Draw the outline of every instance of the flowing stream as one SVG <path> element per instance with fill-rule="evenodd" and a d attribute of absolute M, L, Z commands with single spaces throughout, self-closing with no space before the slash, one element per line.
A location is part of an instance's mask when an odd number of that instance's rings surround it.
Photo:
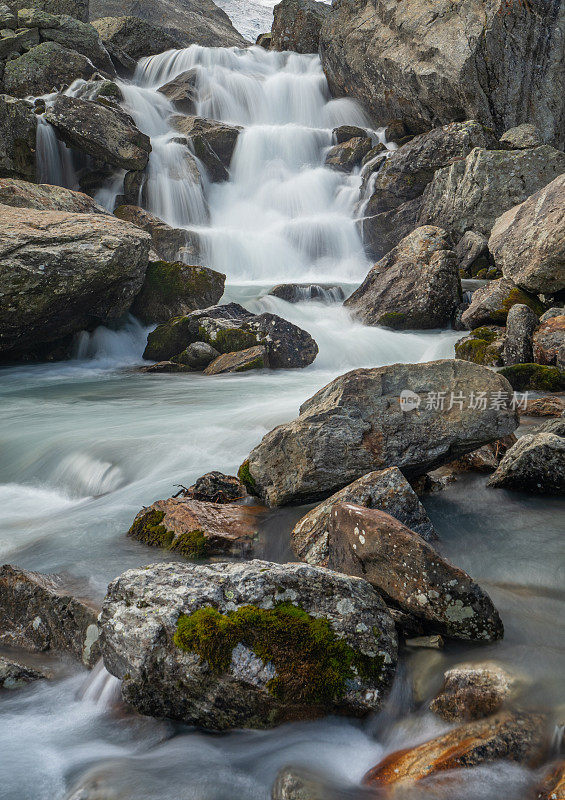
<path fill-rule="evenodd" d="M 210 377 L 195 375 L 144 375 L 137 372 L 148 331 L 130 317 L 118 331 L 101 328 L 77 338 L 75 359 L 59 364 L 17 366 L 1 370 L 0 554 L 4 563 L 66 575 L 81 594 L 100 600 L 109 581 L 125 569 L 172 557 L 127 539 L 125 534 L 137 510 L 214 468 L 231 474 L 265 432 L 296 415 L 300 403 L 336 376 L 352 368 L 452 357 L 456 332 L 396 333 L 355 323 L 331 293 L 324 300 L 289 304 L 266 293 L 280 281 L 333 283 L 349 294 L 369 269 L 353 214 L 361 178 L 332 172 L 322 165 L 335 125 L 367 123 L 361 110 L 350 100 L 331 100 L 317 56 L 194 47 L 141 61 L 133 82 L 121 83 L 125 108 L 153 141 L 144 195 L 147 208 L 173 225 L 195 231 L 203 246 L 202 262 L 228 275 L 223 302 L 235 300 L 255 312 L 272 311 L 310 331 L 321 349 L 315 362 L 307 369 Z M 115 680 L 100 667 L 90 674 L 68 663 L 59 679 L 0 696 L 0 797 L 12 800 L 61 800 L 84 777 L 102 788 L 95 800 L 266 800 L 278 768 L 292 762 L 317 773 L 343 797 L 357 796 L 359 779 L 385 752 L 423 740 L 446 727 L 424 709 L 446 666 L 464 660 L 498 659 L 524 672 L 528 703 L 550 707 L 563 702 L 562 676 L 564 603 L 559 502 L 486 489 L 484 476 L 466 476 L 425 502 L 440 534 L 442 552 L 484 584 L 498 606 L 506 627 L 505 642 L 482 649 L 449 646 L 444 652 L 416 651 L 407 657 L 384 712 L 362 723 L 339 718 L 286 725 L 271 731 L 238 731 L 221 737 L 133 715 L 121 706 Z M 169 119 L 174 110 L 156 88 L 192 66 L 198 70 L 198 114 L 243 126 L 227 183 L 211 184 L 203 171 L 197 181 Z M 502 790 L 517 800 L 526 796 L 534 776 L 520 767 L 499 764 L 465 773 L 465 797 L 495 799 Z M 280 561 L 290 560 L 289 531 L 304 510 L 295 508 L 270 513 L 261 533 L 258 556 Z M 40 126 L 43 179 L 64 185 L 74 185 L 73 161 L 47 125 Z M 460 798 L 452 783 L 441 781 L 421 797 Z M 97 196 L 111 209 L 123 176 L 118 174 Z M 419 676 L 419 696 L 410 691 L 412 675 Z"/>

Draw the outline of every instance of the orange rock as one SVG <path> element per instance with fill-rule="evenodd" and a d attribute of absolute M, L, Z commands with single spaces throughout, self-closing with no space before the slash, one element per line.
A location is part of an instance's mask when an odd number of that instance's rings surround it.
<path fill-rule="evenodd" d="M 555 765 L 546 773 L 542 782 L 538 788 L 538 792 L 536 796 L 536 800 L 565 800 L 565 759 Z"/>

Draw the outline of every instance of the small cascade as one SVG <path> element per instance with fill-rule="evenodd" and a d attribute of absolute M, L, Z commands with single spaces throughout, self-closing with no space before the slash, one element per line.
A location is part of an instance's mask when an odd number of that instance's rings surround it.
<path fill-rule="evenodd" d="M 120 683 L 119 679 L 111 675 L 104 666 L 102 659 L 100 659 L 89 674 L 80 688 L 78 694 L 78 699 L 84 702 L 92 703 L 101 710 L 109 709 L 116 705 L 120 700 Z"/>
<path fill-rule="evenodd" d="M 78 180 L 73 161 L 73 154 L 70 148 L 58 139 L 55 130 L 42 116 L 37 116 L 36 145 L 37 175 L 39 183 L 51 184 L 77 190 L 79 186 Z"/>

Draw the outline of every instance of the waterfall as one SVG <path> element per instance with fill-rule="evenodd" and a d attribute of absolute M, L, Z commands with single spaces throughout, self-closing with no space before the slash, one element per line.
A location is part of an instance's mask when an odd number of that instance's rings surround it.
<path fill-rule="evenodd" d="M 120 700 L 120 681 L 109 673 L 105 668 L 102 659 L 100 659 L 84 681 L 78 692 L 78 699 L 87 702 L 93 703 L 101 709 L 108 709 L 115 705 Z"/>
<path fill-rule="evenodd" d="M 79 189 L 78 181 L 74 167 L 72 150 L 59 140 L 53 127 L 41 116 L 37 116 L 36 145 L 37 176 L 40 183 L 57 185 L 72 189 Z"/>

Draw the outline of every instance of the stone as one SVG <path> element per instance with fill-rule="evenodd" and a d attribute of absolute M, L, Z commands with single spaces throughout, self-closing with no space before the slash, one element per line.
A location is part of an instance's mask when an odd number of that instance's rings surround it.
<path fill-rule="evenodd" d="M 565 290 L 565 173 L 554 179 L 550 179 L 539 190 L 532 194 L 522 203 L 511 208 L 496 219 L 489 241 L 489 246 L 498 267 L 502 269 L 504 275 L 526 290 L 536 293 L 553 294 Z M 565 163 L 560 171 L 565 172 Z"/>
<path fill-rule="evenodd" d="M 534 314 L 538 315 L 542 313 L 543 307 L 538 299 L 515 285 L 510 278 L 501 278 L 490 282 L 473 292 L 469 307 L 461 316 L 462 323 L 470 330 L 487 325 L 502 325 L 506 323 L 508 313 L 512 307 L 517 304 L 528 306 Z"/>
<path fill-rule="evenodd" d="M 290 303 L 295 303 L 307 301 L 316 301 L 330 303 L 342 302 L 345 298 L 345 294 L 339 285 L 322 284 L 304 284 L 289 283 L 285 284 L 280 284 L 272 288 L 268 294 L 277 297 Z"/>
<path fill-rule="evenodd" d="M 500 144 L 507 149 L 525 149 L 542 145 L 545 143 L 539 130 L 533 125 L 528 123 L 524 123 L 508 130 L 500 137 Z"/>
<path fill-rule="evenodd" d="M 509 311 L 507 317 L 506 333 L 504 347 L 504 365 L 510 365 L 524 363 L 533 363 L 533 335 L 539 324 L 539 319 L 529 306 L 521 304 L 514 304 Z"/>
<path fill-rule="evenodd" d="M 238 138 L 242 128 L 240 127 L 196 116 L 172 116 L 171 125 L 182 134 L 190 138 L 195 154 L 204 165 L 211 180 L 218 183 L 229 179 L 229 169 Z"/>
<path fill-rule="evenodd" d="M 219 301 L 224 291 L 225 275 L 205 267 L 187 265 L 181 262 L 156 261 L 149 264 L 143 285 L 132 306 L 131 312 L 145 324 L 160 322 L 176 316 L 184 315 L 195 310 L 210 307 Z"/>
<path fill-rule="evenodd" d="M 253 547 L 253 541 L 257 534 L 258 520 L 259 516 L 257 507 L 230 505 L 198 501 L 188 497 L 174 497 L 164 500 L 159 500 L 148 507 L 144 507 L 137 515 L 128 532 L 129 536 L 150 546 L 163 548 L 189 559 L 200 559 L 218 555 L 249 555 Z"/>
<path fill-rule="evenodd" d="M 430 704 L 430 710 L 449 722 L 458 722 L 479 719 L 498 712 L 511 695 L 516 683 L 516 678 L 496 663 L 487 662 L 476 664 L 461 664 L 445 672 L 443 687 Z"/>
<path fill-rule="evenodd" d="M 354 125 L 342 125 L 332 130 L 333 136 L 337 144 L 342 144 L 354 138 L 367 138 L 368 134 L 367 130 Z"/>
<path fill-rule="evenodd" d="M 351 503 L 369 508 L 375 508 L 385 511 L 421 535 L 424 539 L 429 540 L 436 538 L 435 530 L 416 494 L 397 467 L 391 467 L 383 470 L 371 472 L 361 477 L 336 493 L 310 511 L 296 523 L 291 535 L 291 544 L 293 551 L 298 558 L 315 566 L 328 566 L 328 541 L 331 513 L 334 506 L 343 503 Z"/>
<path fill-rule="evenodd" d="M 473 721 L 450 730 L 420 745 L 391 753 L 364 776 L 363 783 L 373 788 L 415 782 L 445 771 L 472 767 L 499 761 L 513 761 L 526 766 L 538 766 L 547 750 L 547 732 L 544 718 L 540 715 L 514 712 L 504 712 L 481 720 Z"/>
<path fill-rule="evenodd" d="M 36 184 L 26 181 L 9 178 L 0 178 L 0 204 L 20 208 L 30 208 L 38 210 L 49 210 L 81 213 L 108 214 L 107 210 L 102 207 L 86 194 L 61 187 L 47 184 Z"/>
<path fill-rule="evenodd" d="M 538 433 L 545 432 L 554 434 L 561 437 L 565 437 L 565 417 L 561 417 L 558 419 L 548 420 L 543 423 L 538 427 L 535 428 L 533 432 Z"/>
<path fill-rule="evenodd" d="M 526 408 L 523 413 L 529 416 L 541 416 L 539 417 L 551 416 L 560 417 L 565 411 L 565 400 L 559 396 L 547 395 L 542 397 L 534 397 L 527 400 Z"/>
<path fill-rule="evenodd" d="M 471 231 L 467 231 L 461 238 L 458 243 L 454 248 L 458 261 L 459 268 L 468 274 L 474 276 L 480 269 L 490 267 L 490 262 L 488 244 L 488 239 L 481 234 Z"/>
<path fill-rule="evenodd" d="M 18 26 L 17 19 L 17 14 L 7 5 L 1 2 L 0 7 L 0 30 L 16 30 Z"/>
<path fill-rule="evenodd" d="M 262 369 L 268 367 L 267 349 L 263 346 L 259 345 L 236 352 L 219 355 L 216 359 L 209 364 L 204 370 L 204 375 L 216 375 L 230 373 L 239 373 L 257 369 Z"/>
<path fill-rule="evenodd" d="M 258 36 L 256 40 L 255 44 L 260 47 L 267 50 L 271 49 L 272 34 L 269 32 L 267 33 L 263 33 Z"/>
<path fill-rule="evenodd" d="M 410 639 L 406 639 L 405 643 L 407 647 L 414 649 L 426 649 L 441 650 L 444 646 L 443 638 L 439 635 L 433 635 L 429 636 L 420 636 Z"/>
<path fill-rule="evenodd" d="M 158 89 L 159 92 L 165 95 L 170 101 L 178 112 L 188 115 L 194 115 L 198 98 L 198 90 L 197 86 L 198 72 L 195 67 L 181 73 Z"/>
<path fill-rule="evenodd" d="M 162 52 L 182 46 L 182 41 L 167 31 L 159 25 L 151 24 L 137 16 L 119 16 L 93 19 L 91 23 L 96 30 L 115 63 L 123 71 L 130 72 L 140 58 L 158 54 Z"/>
<path fill-rule="evenodd" d="M 245 499 L 248 495 L 245 486 L 237 477 L 223 474 L 217 471 L 213 471 L 202 476 L 190 487 L 182 492 L 182 496 L 195 500 L 216 503 L 231 503 L 235 501 Z"/>
<path fill-rule="evenodd" d="M 328 554 L 329 569 L 364 578 L 388 601 L 422 622 L 432 631 L 457 639 L 476 641 L 495 641 L 503 637 L 504 629 L 498 613 L 487 593 L 466 573 L 441 557 L 436 550 L 421 537 L 386 512 L 372 508 L 366 508 L 349 503 L 337 503 L 330 511 Z"/>
<path fill-rule="evenodd" d="M 40 11 L 52 14 L 64 14 L 74 18 L 84 23 L 89 22 L 89 4 L 88 0 L 10 0 L 10 4 L 15 10 L 26 9 L 36 9 Z"/>
<path fill-rule="evenodd" d="M 544 774 L 541 782 L 537 788 L 537 792 L 535 795 L 535 800 L 563 800 L 565 797 L 565 760 L 561 760 L 549 768 Z"/>
<path fill-rule="evenodd" d="M 359 166 L 362 160 L 372 148 L 372 140 L 368 137 L 362 138 L 354 138 L 342 143 L 331 147 L 326 156 L 325 163 L 327 167 L 343 172 L 351 172 L 354 168 Z"/>
<path fill-rule="evenodd" d="M 26 51 L 39 43 L 39 32 L 34 29 L 25 29 L 16 31 L 9 30 L 0 32 L 0 59 L 3 60 L 16 56 Z"/>
<path fill-rule="evenodd" d="M 37 118 L 30 103 L 0 93 L 0 177 L 20 179 L 31 181 L 36 181 L 36 140 Z"/>
<path fill-rule="evenodd" d="M 504 344 L 505 340 L 504 329 L 492 326 L 482 326 L 473 330 L 467 335 L 455 343 L 454 347 L 456 358 L 469 361 L 486 366 L 503 366 L 504 362 L 503 357 Z"/>
<path fill-rule="evenodd" d="M 565 495 L 565 439 L 561 436 L 548 432 L 525 434 L 507 452 L 488 482 L 487 486 L 539 494 Z"/>
<path fill-rule="evenodd" d="M 535 391 L 551 391 L 556 392 L 565 390 L 565 373 L 564 369 L 557 367 L 526 363 L 505 367 L 499 371 L 499 374 L 505 377 L 516 392 Z"/>
<path fill-rule="evenodd" d="M 471 452 L 452 462 L 448 465 L 450 469 L 456 472 L 476 472 L 489 473 L 495 470 L 506 452 L 517 440 L 515 434 L 509 436 L 483 446 L 475 451 Z"/>
<path fill-rule="evenodd" d="M 97 67 L 85 56 L 51 41 L 46 41 L 37 45 L 18 57 L 6 62 L 4 73 L 4 85 L 6 92 L 11 95 L 23 97 L 46 94 L 70 84 L 75 80 L 81 78 L 87 80 L 97 71 Z"/>
<path fill-rule="evenodd" d="M 464 361 L 442 360 L 417 364 L 398 364 L 372 369 L 357 369 L 335 379 L 303 404 L 298 417 L 266 434 L 241 467 L 240 477 L 252 491 L 272 505 L 314 501 L 325 498 L 370 471 L 396 465 L 408 477 L 416 477 L 484 444 L 512 433 L 519 422 L 516 412 L 506 407 L 481 411 L 465 407 L 465 402 L 455 403 L 449 412 L 434 410 L 434 396 L 445 391 L 444 397 L 469 397 L 472 391 L 511 393 L 510 385 L 501 375 L 492 373 L 489 369 Z M 403 406 L 399 401 L 403 391 Z"/>
<path fill-rule="evenodd" d="M 547 145 L 523 150 L 491 150 L 476 148 L 464 159 L 436 171 L 432 181 L 425 190 L 418 220 L 420 224 L 436 225 L 445 229 L 454 236 L 461 236 L 469 229 L 489 237 L 499 217 L 544 187 L 565 171 L 565 153 Z M 490 239 L 489 248 L 495 259 L 495 263 L 500 267 L 500 259 L 496 253 L 496 241 Z M 506 277 L 511 277 L 510 273 L 505 272 Z"/>
<path fill-rule="evenodd" d="M 196 370 L 203 370 L 213 361 L 218 358 L 220 354 L 217 350 L 206 343 L 197 341 L 192 343 L 179 355 L 174 357 L 176 363 L 183 364 L 188 366 Z"/>
<path fill-rule="evenodd" d="M 28 666 L 13 658 L 0 655 L 0 688 L 7 690 L 11 690 L 21 688 L 35 681 L 51 677 L 51 674 L 46 670 Z"/>
<path fill-rule="evenodd" d="M 177 719 L 209 729 L 264 728 L 295 719 L 311 719 L 327 712 L 361 716 L 378 709 L 395 671 L 397 645 L 393 622 L 379 595 L 364 581 L 303 564 L 278 564 L 262 561 L 216 563 L 199 566 L 184 564 L 157 564 L 145 569 L 129 570 L 110 584 L 100 617 L 102 650 L 106 668 L 122 681 L 122 696 L 127 703 L 144 715 Z M 209 625 L 216 633 L 211 651 L 199 634 Z M 314 617 L 317 641 L 310 645 Z"/>
<path fill-rule="evenodd" d="M 185 262 L 192 260 L 196 261 L 198 257 L 198 246 L 197 241 L 192 233 L 183 229 L 171 227 L 155 215 L 135 205 L 126 204 L 118 206 L 113 213 L 119 219 L 130 222 L 150 234 L 153 248 L 159 257 L 165 261 L 175 262 L 178 258 Z"/>
<path fill-rule="evenodd" d="M 552 307 L 543 313 L 540 318 L 540 322 L 545 322 L 554 317 L 560 316 L 565 314 L 565 309 L 562 307 Z"/>
<path fill-rule="evenodd" d="M 0 646 L 23 649 L 28 652 L 48 652 L 69 653 L 90 669 L 100 657 L 97 622 L 98 608 L 69 594 L 59 578 L 4 565 L 0 569 Z"/>
<path fill-rule="evenodd" d="M 439 328 L 448 326 L 462 297 L 457 260 L 444 230 L 430 226 L 415 229 L 373 267 L 360 287 L 343 304 L 365 324 L 379 325 L 397 330 Z"/>
<path fill-rule="evenodd" d="M 292 767 L 283 767 L 277 774 L 271 793 L 271 800 L 338 800 L 338 795 L 333 792 L 319 777 L 301 769 L 296 769 Z"/>
<path fill-rule="evenodd" d="M 178 373 L 187 373 L 193 371 L 191 367 L 175 362 L 166 360 L 164 361 L 160 361 L 150 365 L 140 367 L 139 370 L 142 373 L 150 373 L 148 374 L 157 373 L 171 374 Z"/>
<path fill-rule="evenodd" d="M 142 170 L 147 165 L 151 148 L 150 139 L 137 128 L 132 118 L 119 108 L 111 108 L 98 103 L 58 94 L 52 105 L 48 107 L 45 118 L 55 129 L 65 143 L 109 165 L 128 170 Z"/>
<path fill-rule="evenodd" d="M 274 7 L 274 20 L 271 32 L 271 49 L 282 51 L 293 51 L 303 54 L 318 53 L 321 28 L 325 20 L 330 14 L 331 8 L 325 3 L 312 0 L 283 0 Z"/>
<path fill-rule="evenodd" d="M 382 0 L 341 0 L 328 17 L 322 29 L 320 48 L 323 68 L 334 96 L 352 96 L 363 104 L 375 122 L 382 126 L 401 119 L 409 133 L 419 133 L 436 125 L 462 119 L 475 119 L 492 128 L 498 135 L 525 122 L 536 125 L 545 141 L 563 145 L 565 133 L 565 78 L 562 70 L 564 13 L 560 3 L 550 13 L 544 0 L 530 0 L 527 7 L 518 1 L 509 6 L 505 0 L 496 0 L 485 7 L 482 0 L 465 0 L 455 6 L 448 0 L 432 4 L 419 0 L 390 4 Z"/>
<path fill-rule="evenodd" d="M 128 309 L 143 283 L 147 264 L 150 237 L 133 226 L 115 219 L 109 215 L 44 211 L 0 206 L 0 281 L 3 287 L 0 302 L 0 352 L 3 358 L 19 357 L 23 354 L 32 354 L 38 346 L 60 340 L 81 330 L 119 319 Z"/>

